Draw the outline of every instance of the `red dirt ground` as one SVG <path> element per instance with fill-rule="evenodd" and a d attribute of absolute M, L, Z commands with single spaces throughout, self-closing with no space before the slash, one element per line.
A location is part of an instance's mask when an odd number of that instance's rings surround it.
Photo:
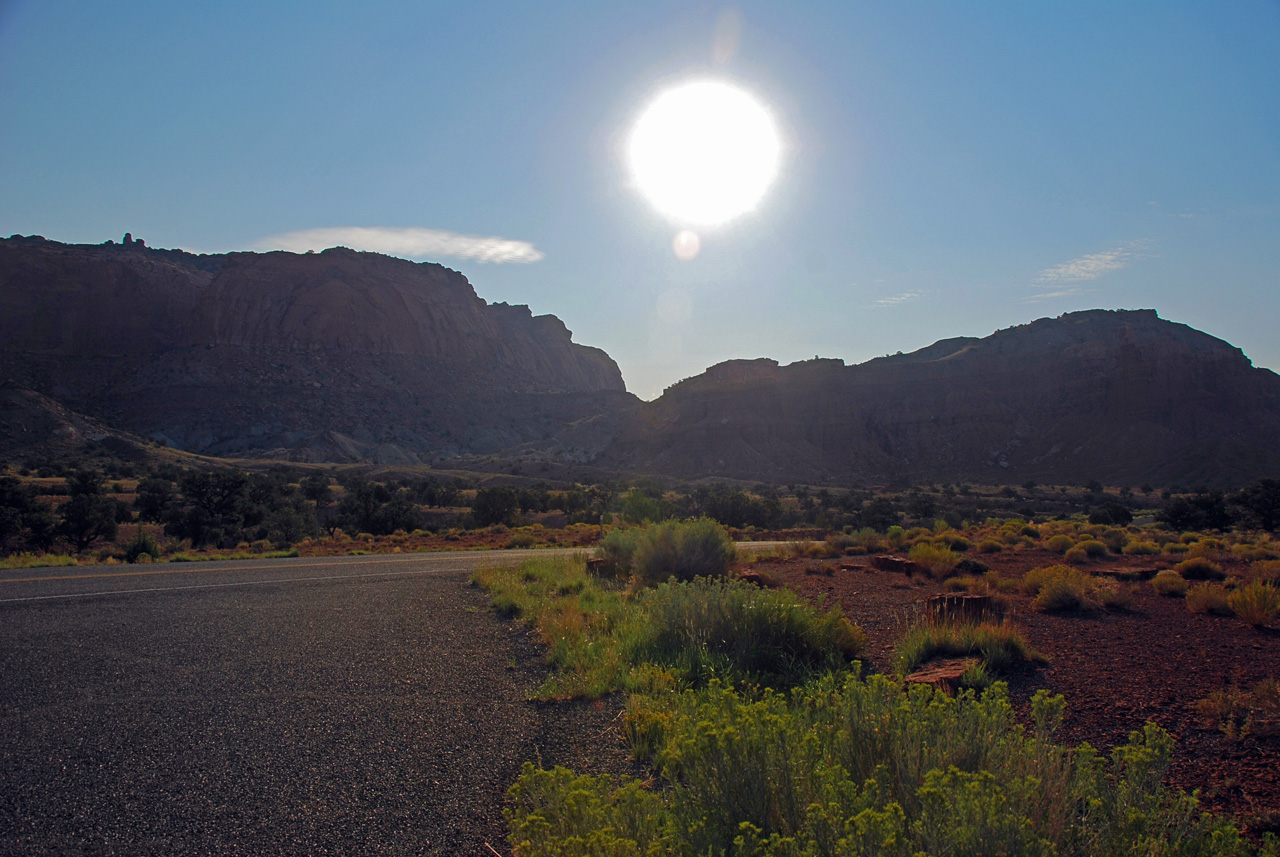
<path fill-rule="evenodd" d="M 1032 645 L 1051 658 L 1049 663 L 1008 677 L 1012 699 L 1024 709 L 1033 690 L 1043 687 L 1066 696 L 1068 712 L 1058 738 L 1072 744 L 1084 741 L 1105 750 L 1125 741 L 1129 732 L 1153 720 L 1178 740 L 1166 784 L 1188 791 L 1199 791 L 1203 809 L 1229 814 L 1251 833 L 1280 829 L 1280 737 L 1248 737 L 1233 741 L 1197 714 L 1194 703 L 1233 682 L 1245 688 L 1280 671 L 1280 633 L 1273 628 L 1254 629 L 1234 617 L 1190 613 L 1181 599 L 1161 597 L 1146 583 L 1132 583 L 1133 600 L 1129 610 L 1048 614 L 1032 611 L 1029 597 L 1009 593 L 1009 616 Z M 868 633 L 871 641 L 864 664 L 867 671 L 892 671 L 892 648 L 925 598 L 943 592 L 940 581 L 869 569 L 839 570 L 840 563 L 869 564 L 864 557 L 848 557 L 841 561 L 802 559 L 765 560 L 752 566 L 807 598 L 837 605 Z M 1005 577 L 1017 577 L 1030 568 L 1062 563 L 1062 556 L 1038 548 L 977 557 Z M 1148 557 L 1117 557 L 1090 563 L 1085 571 L 1170 568 L 1180 557 Z"/>

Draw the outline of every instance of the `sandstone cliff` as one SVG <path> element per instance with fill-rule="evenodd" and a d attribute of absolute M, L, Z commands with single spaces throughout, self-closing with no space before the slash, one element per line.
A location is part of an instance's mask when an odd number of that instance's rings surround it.
<path fill-rule="evenodd" d="M 533 316 L 527 307 L 485 303 L 461 274 L 441 266 L 340 249 L 301 255 L 281 252 L 202 255 L 146 248 L 139 243 L 70 246 L 37 238 L 0 239 L 0 378 L 53 397 L 72 409 L 192 451 L 225 455 L 264 455 L 321 460 L 361 457 L 407 464 L 459 453 L 483 453 L 543 440 L 567 425 L 634 406 L 617 366 L 603 351 L 575 344 L 563 323 L 553 316 Z"/>
<path fill-rule="evenodd" d="M 597 464 L 687 477 L 717 476 L 786 481 L 798 480 L 863 482 L 961 480 L 992 484 L 1079 482 L 1095 478 L 1110 484 L 1234 485 L 1280 474 L 1280 375 L 1254 366 L 1237 348 L 1186 326 L 1161 320 L 1154 311 L 1084 311 L 1004 330 L 987 337 L 944 340 L 922 350 L 845 367 L 841 361 L 807 361 L 782 367 L 772 360 L 732 361 L 677 384 L 627 418 Z"/>

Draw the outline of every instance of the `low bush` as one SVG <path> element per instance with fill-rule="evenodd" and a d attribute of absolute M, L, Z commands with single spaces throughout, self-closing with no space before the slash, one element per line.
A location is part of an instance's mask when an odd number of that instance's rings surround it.
<path fill-rule="evenodd" d="M 908 555 L 910 560 L 925 568 L 934 579 L 942 579 L 949 575 L 962 558 L 949 548 L 936 546 L 925 542 L 919 542 L 912 547 Z"/>
<path fill-rule="evenodd" d="M 735 546 L 723 526 L 707 518 L 687 521 L 669 521 L 635 530 L 613 530 L 602 541 L 598 554 L 613 573 L 620 576 L 630 573 L 634 586 L 654 585 L 672 578 L 683 581 L 702 576 L 723 576 L 736 556 Z"/>
<path fill-rule="evenodd" d="M 642 533 L 641 529 L 614 529 L 606 533 L 597 546 L 595 556 L 603 561 L 600 571 L 606 576 L 624 578 L 631 574 L 635 555 Z"/>
<path fill-rule="evenodd" d="M 1064 560 L 1069 563 L 1077 564 L 1086 563 L 1089 559 L 1089 554 L 1082 547 L 1076 546 L 1067 550 L 1064 554 Z"/>
<path fill-rule="evenodd" d="M 529 765 L 509 793 L 508 820 L 513 851 L 527 857 L 590 855 L 728 854 L 767 857 L 940 854 L 956 855 L 1143 854 L 1244 856 L 1255 850 L 1228 822 L 1200 813 L 1196 798 L 1162 787 L 1174 740 L 1154 723 L 1133 734 L 1106 758 L 1086 745 L 1073 749 L 1054 742 L 1066 703 L 1041 690 L 1031 700 L 1028 724 L 1023 727 L 1002 683 L 978 695 L 966 691 L 953 698 L 927 687 L 906 688 L 882 676 L 833 675 L 788 695 L 769 693 L 750 699 L 716 684 L 700 692 L 633 698 L 627 717 L 635 744 L 648 748 L 666 786 L 651 790 L 630 779 L 616 785 L 608 777 L 578 777 L 564 769 L 542 772 Z"/>
<path fill-rule="evenodd" d="M 1229 605 L 1227 589 L 1220 584 L 1209 582 L 1204 582 L 1188 587 L 1185 597 L 1188 610 L 1195 613 L 1210 613 L 1222 615 L 1230 615 L 1233 611 Z"/>
<path fill-rule="evenodd" d="M 1090 539 L 1080 542 L 1075 548 L 1083 550 L 1090 559 L 1100 558 L 1106 556 L 1108 552 L 1108 547 L 1104 542 L 1094 539 Z"/>
<path fill-rule="evenodd" d="M 1171 597 L 1184 597 L 1187 590 L 1187 581 L 1173 569 L 1163 569 L 1157 573 L 1151 581 L 1151 586 L 1161 595 Z"/>
<path fill-rule="evenodd" d="M 125 559 L 131 563 L 138 563 L 141 556 L 148 556 L 148 561 L 160 558 L 161 550 L 154 537 L 143 530 L 140 523 L 136 532 L 127 546 L 125 552 Z"/>
<path fill-rule="evenodd" d="M 1159 545 L 1152 541 L 1140 540 L 1134 540 L 1125 545 L 1123 549 L 1123 554 L 1131 556 L 1144 555 L 1157 555 L 1162 551 Z"/>
<path fill-rule="evenodd" d="M 1003 543 L 993 538 L 983 538 L 978 545 L 978 551 L 981 553 L 995 553 L 1003 551 L 1004 547 Z"/>
<path fill-rule="evenodd" d="M 1254 626 L 1262 626 L 1274 619 L 1280 612 L 1280 589 L 1268 583 L 1258 581 L 1254 581 L 1236 589 L 1228 595 L 1228 603 L 1232 611 L 1241 619 Z"/>
<path fill-rule="evenodd" d="M 1064 553 L 1075 545 L 1074 541 L 1070 536 L 1063 534 L 1059 534 L 1051 537 L 1044 542 L 1045 549 L 1059 553 Z"/>
<path fill-rule="evenodd" d="M 1034 596 L 1031 609 L 1043 612 L 1063 612 L 1107 606 L 1128 606 L 1125 597 L 1112 594 L 1116 588 L 1100 582 L 1069 565 L 1056 565 L 1032 569 L 1025 574 L 1020 582 L 1020 587 L 1024 593 Z"/>
<path fill-rule="evenodd" d="M 1162 553 L 1172 555 L 1179 555 L 1188 553 L 1189 549 L 1186 544 L 1178 542 L 1167 542 L 1162 548 Z"/>
<path fill-rule="evenodd" d="M 1177 564 L 1175 569 L 1181 577 L 1187 580 L 1222 580 L 1226 576 L 1221 567 L 1217 564 L 1203 557 L 1192 557 Z"/>

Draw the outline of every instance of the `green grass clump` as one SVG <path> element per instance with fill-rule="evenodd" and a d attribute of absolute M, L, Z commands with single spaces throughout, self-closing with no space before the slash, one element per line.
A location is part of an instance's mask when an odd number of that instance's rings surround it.
<path fill-rule="evenodd" d="M 1062 698 L 1040 690 L 1031 700 L 1029 724 L 1022 725 L 1001 682 L 979 695 L 966 691 L 953 698 L 927 687 L 907 688 L 886 678 L 834 674 L 786 694 L 767 692 L 752 699 L 716 683 L 700 691 L 633 699 L 627 714 L 634 741 L 645 747 L 665 785 L 651 790 L 632 780 L 575 776 L 567 770 L 540 771 L 529 765 L 509 793 L 510 845 L 523 857 L 578 855 L 757 855 L 763 857 L 944 854 L 957 855 L 1246 855 L 1256 852 L 1231 824 L 1201 813 L 1194 797 L 1162 787 L 1174 740 L 1154 723 L 1133 734 L 1107 758 L 1087 745 L 1069 748 L 1053 740 L 1066 706 Z"/>
<path fill-rule="evenodd" d="M 868 644 L 865 633 L 845 619 L 838 607 L 819 615 L 788 589 L 765 589 L 736 580 L 702 578 L 689 583 L 665 584 L 641 594 L 637 601 L 648 622 L 630 658 L 635 662 L 652 662 L 671 669 L 677 679 L 690 686 L 702 686 L 715 677 L 729 684 L 744 681 L 775 687 L 795 685 L 821 670 L 840 669 L 853 662 Z"/>
<path fill-rule="evenodd" d="M 1175 569 L 1185 580 L 1223 580 L 1226 575 L 1218 564 L 1200 556 L 1194 556 L 1176 564 Z"/>
<path fill-rule="evenodd" d="M 1280 612 L 1280 589 L 1268 583 L 1255 581 L 1238 588 L 1229 594 L 1228 603 L 1232 611 L 1241 619 L 1254 626 L 1262 626 L 1273 620 Z"/>
<path fill-rule="evenodd" d="M 901 676 L 908 675 L 933 658 L 972 656 L 980 657 L 992 671 L 1001 672 L 1018 663 L 1045 661 L 1045 657 L 1029 645 L 1018 630 L 1010 623 L 936 622 L 920 622 L 910 628 L 897 644 L 894 669 Z"/>
<path fill-rule="evenodd" d="M 917 542 L 911 549 L 908 554 L 909 559 L 925 568 L 934 579 L 942 579 L 949 575 L 962 558 L 949 548 L 936 546 L 927 542 Z"/>
<path fill-rule="evenodd" d="M 1163 569 L 1157 573 L 1151 581 L 1151 586 L 1161 595 L 1171 597 L 1184 597 L 1187 591 L 1187 581 L 1177 572 L 1171 569 Z"/>

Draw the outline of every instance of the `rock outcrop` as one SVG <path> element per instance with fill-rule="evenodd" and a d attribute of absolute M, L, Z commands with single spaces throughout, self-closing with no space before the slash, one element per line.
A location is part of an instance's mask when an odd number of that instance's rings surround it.
<path fill-rule="evenodd" d="M 815 360 L 780 366 L 772 360 L 732 361 L 675 385 L 627 418 L 597 464 L 691 478 L 714 476 L 764 480 L 854 482 L 969 481 L 986 484 L 1071 483 L 1097 479 L 1109 484 L 1237 485 L 1280 474 L 1280 375 L 1253 366 L 1238 348 L 1189 327 L 1159 319 L 1155 311 L 1096 311 L 1039 320 L 985 337 L 944 340 L 919 351 L 846 367 L 841 361 Z"/>
<path fill-rule="evenodd" d="M 634 407 L 615 362 L 602 351 L 577 344 L 555 316 L 533 316 L 528 307 L 485 303 L 462 274 L 442 266 L 341 249 L 301 255 L 282 252 L 199 255 L 146 248 L 141 240 L 88 246 L 17 237 L 0 241 L 0 378 L 49 396 L 77 411 L 190 451 L 221 455 L 262 455 L 309 460 L 344 460 L 357 457 L 394 463 L 416 463 L 460 453 L 486 453 L 547 440 L 573 425 Z M 580 457 L 592 456 L 605 439 L 593 435 L 595 447 L 571 450 Z"/>

